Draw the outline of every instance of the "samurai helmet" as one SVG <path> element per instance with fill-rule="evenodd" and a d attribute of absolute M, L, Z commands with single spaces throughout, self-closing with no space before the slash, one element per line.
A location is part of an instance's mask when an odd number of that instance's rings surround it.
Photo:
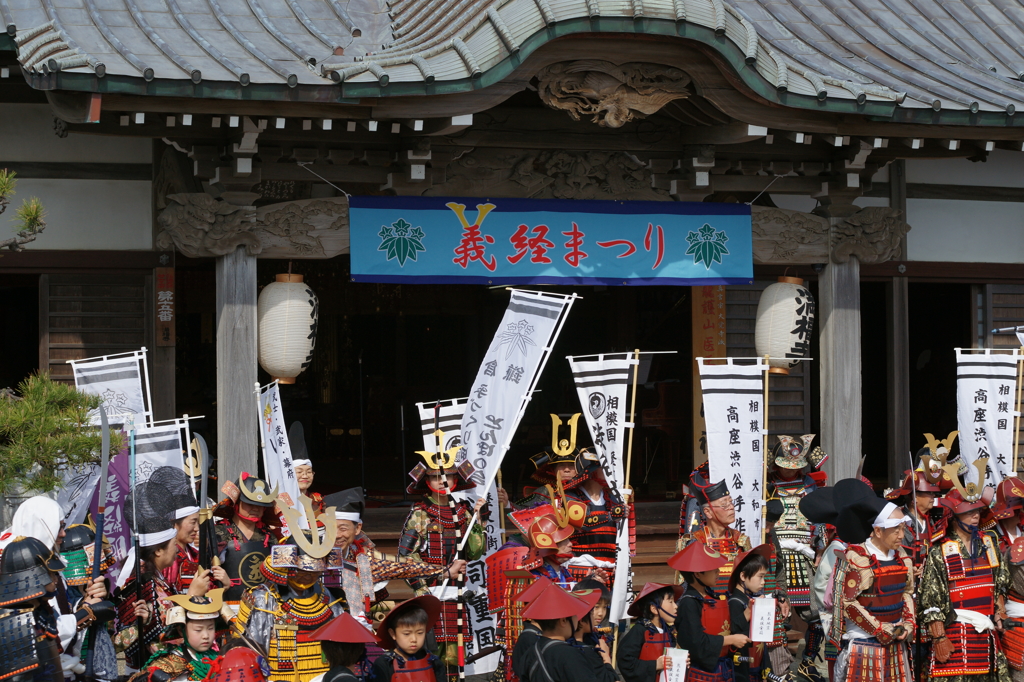
<path fill-rule="evenodd" d="M 972 503 L 980 501 L 985 491 L 985 487 L 984 483 L 989 459 L 988 457 L 983 457 L 975 460 L 973 464 L 977 472 L 977 481 L 968 481 L 961 483 L 957 464 L 944 464 L 943 469 L 952 481 L 961 498 L 966 502 Z M 964 513 L 955 511 L 953 513 Z"/>
<path fill-rule="evenodd" d="M 915 492 L 941 493 L 941 488 L 936 484 L 931 482 L 925 472 L 919 470 L 913 471 L 904 471 L 904 477 L 901 483 L 900 487 L 893 489 L 885 494 L 885 499 L 895 501 L 905 496 L 912 496 Z"/>
<path fill-rule="evenodd" d="M 567 423 L 569 430 L 569 438 L 559 438 L 559 428 L 564 424 L 558 414 L 550 414 L 552 425 L 551 451 L 545 451 L 531 457 L 531 461 L 538 470 L 561 463 L 576 463 L 578 452 L 576 445 L 577 437 L 577 423 L 582 413 L 576 413 L 571 416 Z"/>
<path fill-rule="evenodd" d="M 66 534 L 60 546 L 60 556 L 66 566 L 63 572 L 64 579 L 69 585 L 78 586 L 87 584 L 91 581 L 95 546 L 95 535 L 91 527 L 84 524 L 75 524 L 66 528 Z M 114 564 L 114 558 L 109 546 L 103 544 L 100 571 L 104 572 Z"/>
<path fill-rule="evenodd" d="M 572 536 L 575 531 L 574 525 L 570 523 L 568 513 L 557 511 L 551 504 L 545 504 L 534 507 L 511 512 L 507 515 L 528 540 L 531 546 L 543 555 L 557 552 L 557 545 L 564 540 Z M 582 518 L 585 518 L 586 509 L 584 504 Z"/>
<path fill-rule="evenodd" d="M 276 501 L 278 496 L 278 486 L 275 485 L 271 491 L 267 482 L 262 479 L 251 476 L 244 471 L 239 478 L 239 484 L 240 494 L 239 501 L 262 507 L 272 507 Z"/>
<path fill-rule="evenodd" d="M 187 621 L 198 621 L 215 620 L 215 629 L 219 632 L 228 628 L 228 623 L 234 614 L 225 604 L 223 600 L 224 587 L 209 591 L 205 596 L 173 595 L 167 598 L 176 604 L 168 610 L 166 616 L 166 627 L 161 636 L 161 640 L 185 638 L 184 629 Z"/>
<path fill-rule="evenodd" d="M 407 488 L 407 492 L 411 494 L 429 494 L 442 491 L 433 489 L 428 483 L 429 475 L 456 475 L 457 479 L 454 487 L 449 492 L 466 490 L 476 487 L 476 483 L 470 479 L 475 470 L 472 464 L 467 460 L 457 465 L 456 460 L 461 447 L 461 436 L 454 436 L 446 440 L 444 432 L 439 429 L 433 433 L 436 440 L 436 450 L 415 451 L 425 460 L 416 465 L 409 474 L 413 481 Z M 450 445 L 446 450 L 445 444 Z"/>
<path fill-rule="evenodd" d="M 690 491 L 699 505 L 705 505 L 731 494 L 725 480 L 720 481 L 713 483 L 708 483 L 709 473 L 709 466 L 706 461 L 691 473 L 690 480 Z"/>
<path fill-rule="evenodd" d="M 993 508 L 993 516 L 998 520 L 1010 518 L 1024 510 L 1024 481 L 1014 475 L 1005 479 L 997 486 L 995 494 L 996 502 Z"/>
<path fill-rule="evenodd" d="M 206 679 L 212 682 L 265 682 L 270 671 L 262 656 L 251 649 L 244 646 L 238 646 L 229 650 L 221 656 L 216 658 L 210 667 L 209 673 Z"/>
<path fill-rule="evenodd" d="M 774 462 L 777 466 L 787 469 L 802 469 L 810 465 L 805 453 L 810 449 L 811 444 L 815 438 L 815 434 L 804 434 L 799 439 L 786 435 L 778 435 L 778 442 L 773 450 Z"/>
<path fill-rule="evenodd" d="M 302 530 L 300 513 L 296 509 L 289 507 L 284 508 L 283 512 L 291 534 L 289 540 L 309 558 L 322 560 L 330 554 L 333 549 L 337 534 L 336 515 L 336 508 L 332 506 L 324 509 L 318 517 L 313 507 L 311 499 L 303 495 L 299 498 L 305 512 L 305 517 L 309 522 L 312 529 L 308 535 Z M 303 570 L 325 570 L 307 568 Z M 299 565 L 295 568 L 304 568 Z"/>
<path fill-rule="evenodd" d="M 31 607 L 30 600 L 41 598 L 48 595 L 55 587 L 55 575 L 64 566 L 53 552 L 36 538 L 23 536 L 16 539 L 5 547 L 0 558 L 0 607 L 10 609 Z"/>
<path fill-rule="evenodd" d="M 919 451 L 920 464 L 918 469 L 923 471 L 928 481 L 946 490 L 953 487 L 952 479 L 967 472 L 966 467 L 962 461 L 957 463 L 955 475 L 951 476 L 946 472 L 945 467 L 950 458 L 950 451 L 959 431 L 951 431 L 947 438 L 940 441 L 930 433 L 925 433 L 926 446 Z"/>

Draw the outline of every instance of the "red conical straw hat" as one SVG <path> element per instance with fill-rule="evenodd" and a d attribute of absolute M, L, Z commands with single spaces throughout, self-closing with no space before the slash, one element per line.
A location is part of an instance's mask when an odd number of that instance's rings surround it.
<path fill-rule="evenodd" d="M 332 619 L 312 633 L 309 638 L 313 640 L 347 643 L 378 643 L 379 639 L 376 635 L 347 612 L 344 612 L 340 615 Z"/>
<path fill-rule="evenodd" d="M 693 573 L 719 569 L 727 564 L 726 559 L 700 542 L 695 541 L 668 559 L 667 564 L 675 570 Z"/>
<path fill-rule="evenodd" d="M 556 584 L 551 583 L 541 594 L 537 595 L 526 609 L 522 613 L 523 618 L 534 620 L 549 620 L 572 617 L 578 618 L 588 613 L 594 606 L 587 601 L 572 595 Z"/>
<path fill-rule="evenodd" d="M 532 601 L 550 585 L 553 583 L 548 577 L 541 576 L 513 598 L 516 601 L 528 603 Z"/>

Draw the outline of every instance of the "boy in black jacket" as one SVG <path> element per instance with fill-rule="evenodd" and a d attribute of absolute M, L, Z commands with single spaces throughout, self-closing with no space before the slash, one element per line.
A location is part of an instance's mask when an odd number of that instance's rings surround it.
<path fill-rule="evenodd" d="M 750 630 L 751 600 L 756 597 L 762 596 L 768 571 L 770 567 L 771 545 L 765 544 L 739 555 L 736 560 L 736 566 L 729 582 L 730 595 L 728 600 L 731 629 L 732 634 L 748 635 Z M 764 644 L 760 643 L 752 643 L 740 648 L 734 669 L 736 682 L 747 682 L 760 679 L 763 665 Z"/>
<path fill-rule="evenodd" d="M 574 633 L 579 619 L 589 613 L 600 597 L 600 592 L 595 591 L 581 598 L 567 592 L 557 585 L 549 585 L 523 612 L 523 618 L 535 621 L 541 632 L 539 636 L 520 637 L 513 652 L 513 660 L 520 671 L 521 682 L 615 682 L 617 678 L 611 662 L 608 646 L 603 642 L 596 647 L 597 656 L 589 655 L 581 649 L 572 646 L 566 642 Z"/>
<path fill-rule="evenodd" d="M 446 682 L 446 669 L 444 663 L 435 655 L 426 650 L 424 646 L 427 634 L 433 627 L 441 611 L 441 602 L 433 595 L 424 595 L 403 602 L 395 607 L 380 624 L 378 631 L 381 646 L 388 650 L 374 661 L 373 668 L 375 682 Z"/>
<path fill-rule="evenodd" d="M 638 619 L 620 640 L 617 655 L 618 668 L 625 682 L 655 682 L 660 671 L 671 666 L 671 659 L 664 654 L 665 648 L 675 646 L 674 626 L 677 612 L 677 601 L 684 591 L 684 586 L 653 583 L 647 583 L 627 611 L 628 615 Z"/>
<path fill-rule="evenodd" d="M 322 653 L 330 668 L 323 678 L 323 682 L 362 682 L 366 677 L 367 666 L 366 661 L 366 644 L 379 642 L 378 637 L 348 613 L 343 613 L 329 621 L 312 634 L 310 638 L 321 642 Z"/>

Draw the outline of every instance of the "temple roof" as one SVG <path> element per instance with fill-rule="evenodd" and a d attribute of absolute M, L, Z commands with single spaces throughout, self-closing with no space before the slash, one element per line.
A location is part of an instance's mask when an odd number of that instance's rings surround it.
<path fill-rule="evenodd" d="M 354 98 L 442 94 L 479 90 L 498 83 L 549 42 L 574 36 L 619 34 L 620 39 L 681 39 L 698 43 L 727 63 L 751 92 L 784 106 L 885 116 L 899 109 L 982 115 L 962 122 L 1014 126 L 1013 112 L 1024 104 L 1024 0 L 656 0 L 165 0 L 0 0 L 0 19 L 19 50 L 18 58 L 34 88 L 242 99 L 288 99 L 292 87 L 322 102 L 350 101 Z M 657 42 L 651 42 L 650 61 L 657 62 Z"/>

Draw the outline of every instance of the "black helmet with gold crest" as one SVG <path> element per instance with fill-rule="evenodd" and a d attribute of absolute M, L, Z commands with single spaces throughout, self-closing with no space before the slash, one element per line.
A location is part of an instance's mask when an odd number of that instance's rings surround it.
<path fill-rule="evenodd" d="M 412 481 L 407 488 L 409 494 L 429 494 L 437 492 L 447 493 L 470 489 L 476 487 L 476 482 L 471 479 L 475 469 L 468 459 L 456 464 L 461 444 L 457 436 L 446 441 L 444 432 L 438 430 L 433 433 L 437 444 L 434 450 L 416 451 L 425 461 L 418 464 L 408 473 Z M 455 475 L 457 479 L 452 489 L 441 489 L 447 485 L 431 486 L 430 479 L 442 475 Z M 445 450 L 446 443 L 449 447 Z"/>

